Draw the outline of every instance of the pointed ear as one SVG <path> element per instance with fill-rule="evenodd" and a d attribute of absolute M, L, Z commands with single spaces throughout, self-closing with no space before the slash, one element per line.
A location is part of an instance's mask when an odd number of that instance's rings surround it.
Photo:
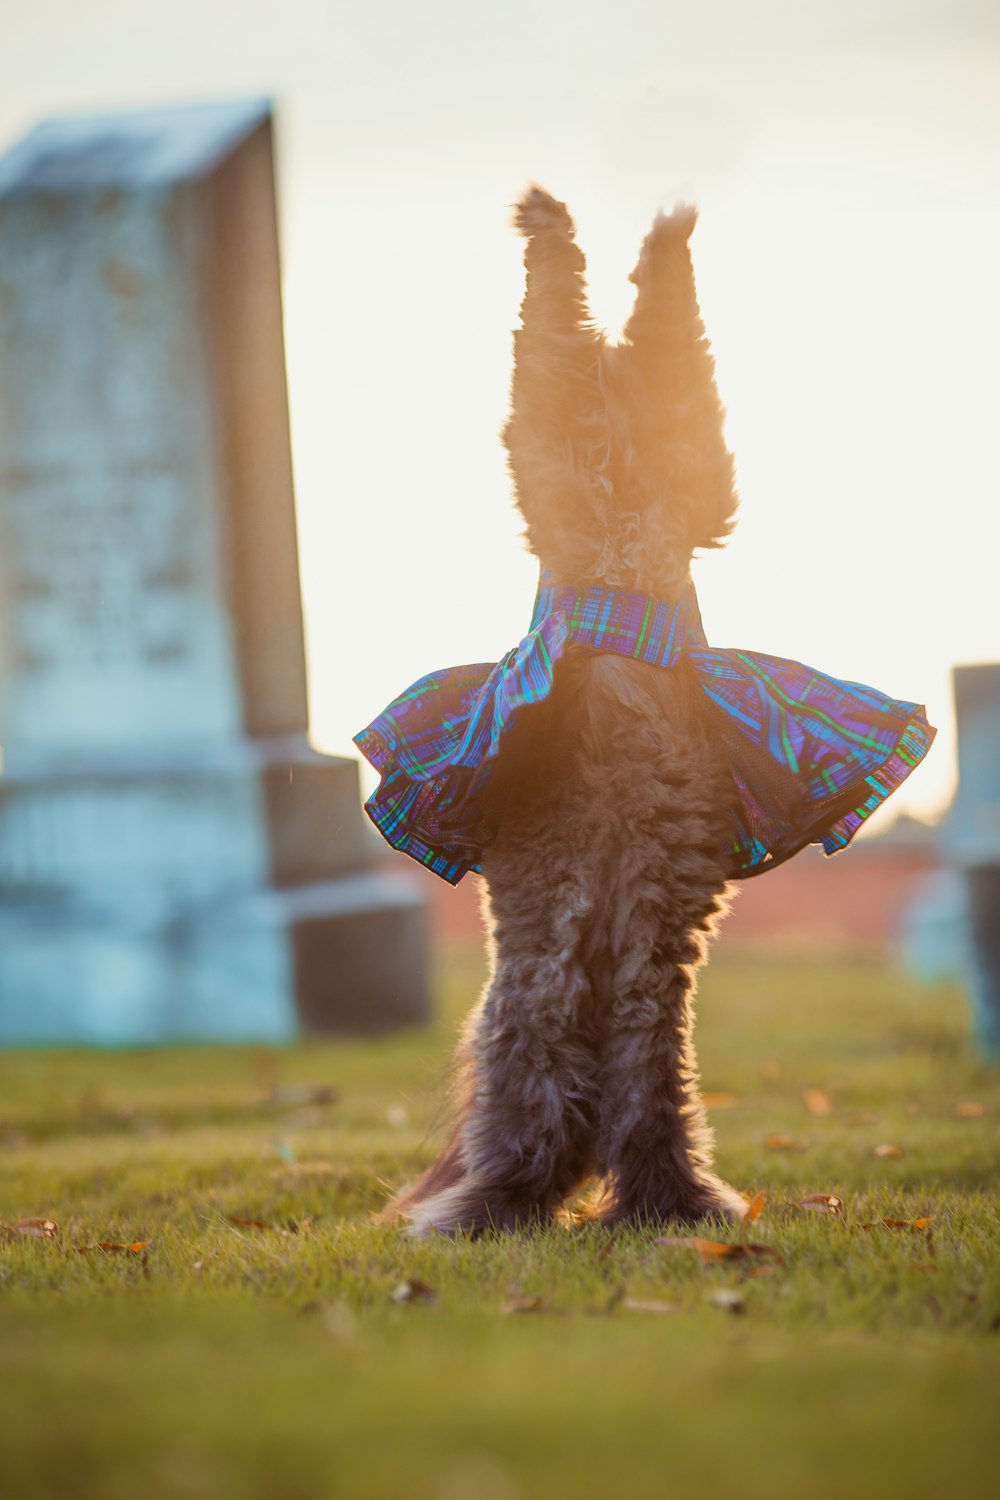
<path fill-rule="evenodd" d="M 603 513 L 610 486 L 605 471 L 609 450 L 606 413 L 599 369 L 605 342 L 591 321 L 585 289 L 585 259 L 575 241 L 574 224 L 565 206 L 539 187 L 531 187 L 515 208 L 515 225 L 525 239 L 526 288 L 521 308 L 521 326 L 514 336 L 514 362 L 510 415 L 503 431 L 519 505 L 527 522 L 528 543 L 547 567 L 568 578 L 592 573 L 603 544 Z"/>
<path fill-rule="evenodd" d="M 590 335 L 592 330 L 584 279 L 586 267 L 584 256 L 575 242 L 575 226 L 565 205 L 537 186 L 532 186 L 515 206 L 514 224 L 525 239 L 526 290 L 521 309 L 522 325 L 526 334 L 585 332 Z"/>
<path fill-rule="evenodd" d="M 689 244 L 697 216 L 695 208 L 681 205 L 670 215 L 659 214 L 646 238 L 631 278 L 637 289 L 633 311 L 625 328 L 620 352 L 629 370 L 634 397 L 635 463 L 645 472 L 647 492 L 661 496 L 660 503 L 683 522 L 691 548 L 719 546 L 734 524 L 737 501 L 734 489 L 733 462 L 724 437 L 724 412 L 715 383 L 713 360 L 699 308 Z"/>
<path fill-rule="evenodd" d="M 629 278 L 637 289 L 633 310 L 624 331 L 624 339 L 635 347 L 661 338 L 681 314 L 699 316 L 688 242 L 697 220 L 697 209 L 689 205 L 680 205 L 669 215 L 659 213 L 643 243 L 638 261 Z"/>

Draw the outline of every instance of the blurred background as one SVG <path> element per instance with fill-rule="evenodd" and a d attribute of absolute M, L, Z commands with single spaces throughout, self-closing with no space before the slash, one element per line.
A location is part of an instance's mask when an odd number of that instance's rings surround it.
<path fill-rule="evenodd" d="M 570 203 L 588 257 L 594 315 L 613 334 L 628 313 L 630 268 L 653 213 L 684 198 L 701 206 L 694 251 L 703 313 L 714 348 L 742 499 L 740 523 L 726 551 L 695 563 L 708 639 L 794 657 L 926 705 L 939 741 L 843 865 L 805 857 L 788 870 L 748 884 L 730 923 L 728 942 L 890 950 L 902 941 L 927 971 L 953 963 L 957 928 L 926 936 L 957 893 L 933 884 L 945 859 L 935 829 L 952 804 L 957 771 L 951 668 L 1000 657 L 995 560 L 1000 533 L 990 446 L 1000 390 L 1000 14 L 989 0 L 852 0 L 835 8 L 793 0 L 590 3 L 513 4 L 486 10 L 441 0 L 419 9 L 393 0 L 373 8 L 297 0 L 285 4 L 43 0 L 5 9 L 0 77 L 0 147 L 48 116 L 264 96 L 274 100 L 286 350 L 313 745 L 351 756 L 351 736 L 411 680 L 441 665 L 498 658 L 524 634 L 536 571 L 522 545 L 500 444 L 522 272 L 509 206 L 532 179 Z M 477 939 L 475 881 L 452 893 L 420 873 L 440 939 Z"/>

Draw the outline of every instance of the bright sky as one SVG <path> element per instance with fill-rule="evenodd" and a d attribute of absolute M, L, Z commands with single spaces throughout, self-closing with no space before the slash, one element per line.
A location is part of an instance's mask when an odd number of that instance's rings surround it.
<path fill-rule="evenodd" d="M 709 639 L 789 656 L 927 704 L 940 742 L 891 805 L 927 815 L 941 810 L 955 782 L 949 670 L 954 661 L 1000 659 L 1000 524 L 993 436 L 1000 400 L 1000 10 L 992 0 L 617 0 L 522 0 L 486 7 L 459 0 L 386 0 L 368 7 L 339 0 L 0 0 L 0 148 L 44 115 L 265 92 L 277 100 L 288 354 L 315 742 L 348 753 L 351 734 L 414 678 L 437 666 L 499 657 L 524 634 L 534 590 L 535 566 L 522 549 L 499 440 L 521 284 L 520 244 L 509 227 L 509 205 L 531 179 L 569 201 L 590 263 L 595 316 L 613 330 L 627 314 L 629 270 L 652 213 L 684 196 L 701 204 L 694 257 L 737 462 L 743 517 L 728 549 L 695 565 Z"/>

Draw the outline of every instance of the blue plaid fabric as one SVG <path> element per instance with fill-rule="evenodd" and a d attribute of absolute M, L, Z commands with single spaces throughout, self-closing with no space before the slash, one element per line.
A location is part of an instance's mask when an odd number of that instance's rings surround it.
<path fill-rule="evenodd" d="M 483 845 L 478 808 L 506 732 L 517 717 L 550 694 L 558 661 L 570 651 L 605 651 L 669 670 L 684 658 L 693 669 L 717 717 L 718 733 L 729 754 L 733 786 L 731 826 L 724 855 L 730 879 L 744 878 L 768 871 L 813 841 L 831 855 L 847 845 L 861 825 L 921 761 L 935 738 L 922 706 L 894 700 L 869 687 L 830 677 L 796 661 L 707 645 L 693 587 L 674 603 L 622 590 L 564 587 L 543 575 L 528 635 L 501 662 L 448 668 L 419 679 L 353 741 L 382 777 L 365 808 L 386 840 L 452 884 L 481 867 Z"/>

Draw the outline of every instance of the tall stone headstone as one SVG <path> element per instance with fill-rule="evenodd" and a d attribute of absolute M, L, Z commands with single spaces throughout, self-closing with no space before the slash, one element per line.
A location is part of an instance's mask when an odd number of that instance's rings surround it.
<path fill-rule="evenodd" d="M 1000 663 L 955 667 L 953 676 L 958 742 L 959 782 L 955 802 L 946 826 L 950 853 L 962 876 L 965 890 L 971 965 L 970 984 L 975 1032 L 981 1051 L 1000 1061 Z"/>
<path fill-rule="evenodd" d="M 270 113 L 263 101 L 44 123 L 0 160 L 0 862 L 0 1041 L 134 1042 L 179 1037 L 284 1038 L 301 1029 L 376 1029 L 423 1018 L 427 1005 L 424 905 L 408 880 L 381 873 L 359 803 L 356 761 L 317 755 L 307 744 L 308 715 L 284 364 Z"/>

